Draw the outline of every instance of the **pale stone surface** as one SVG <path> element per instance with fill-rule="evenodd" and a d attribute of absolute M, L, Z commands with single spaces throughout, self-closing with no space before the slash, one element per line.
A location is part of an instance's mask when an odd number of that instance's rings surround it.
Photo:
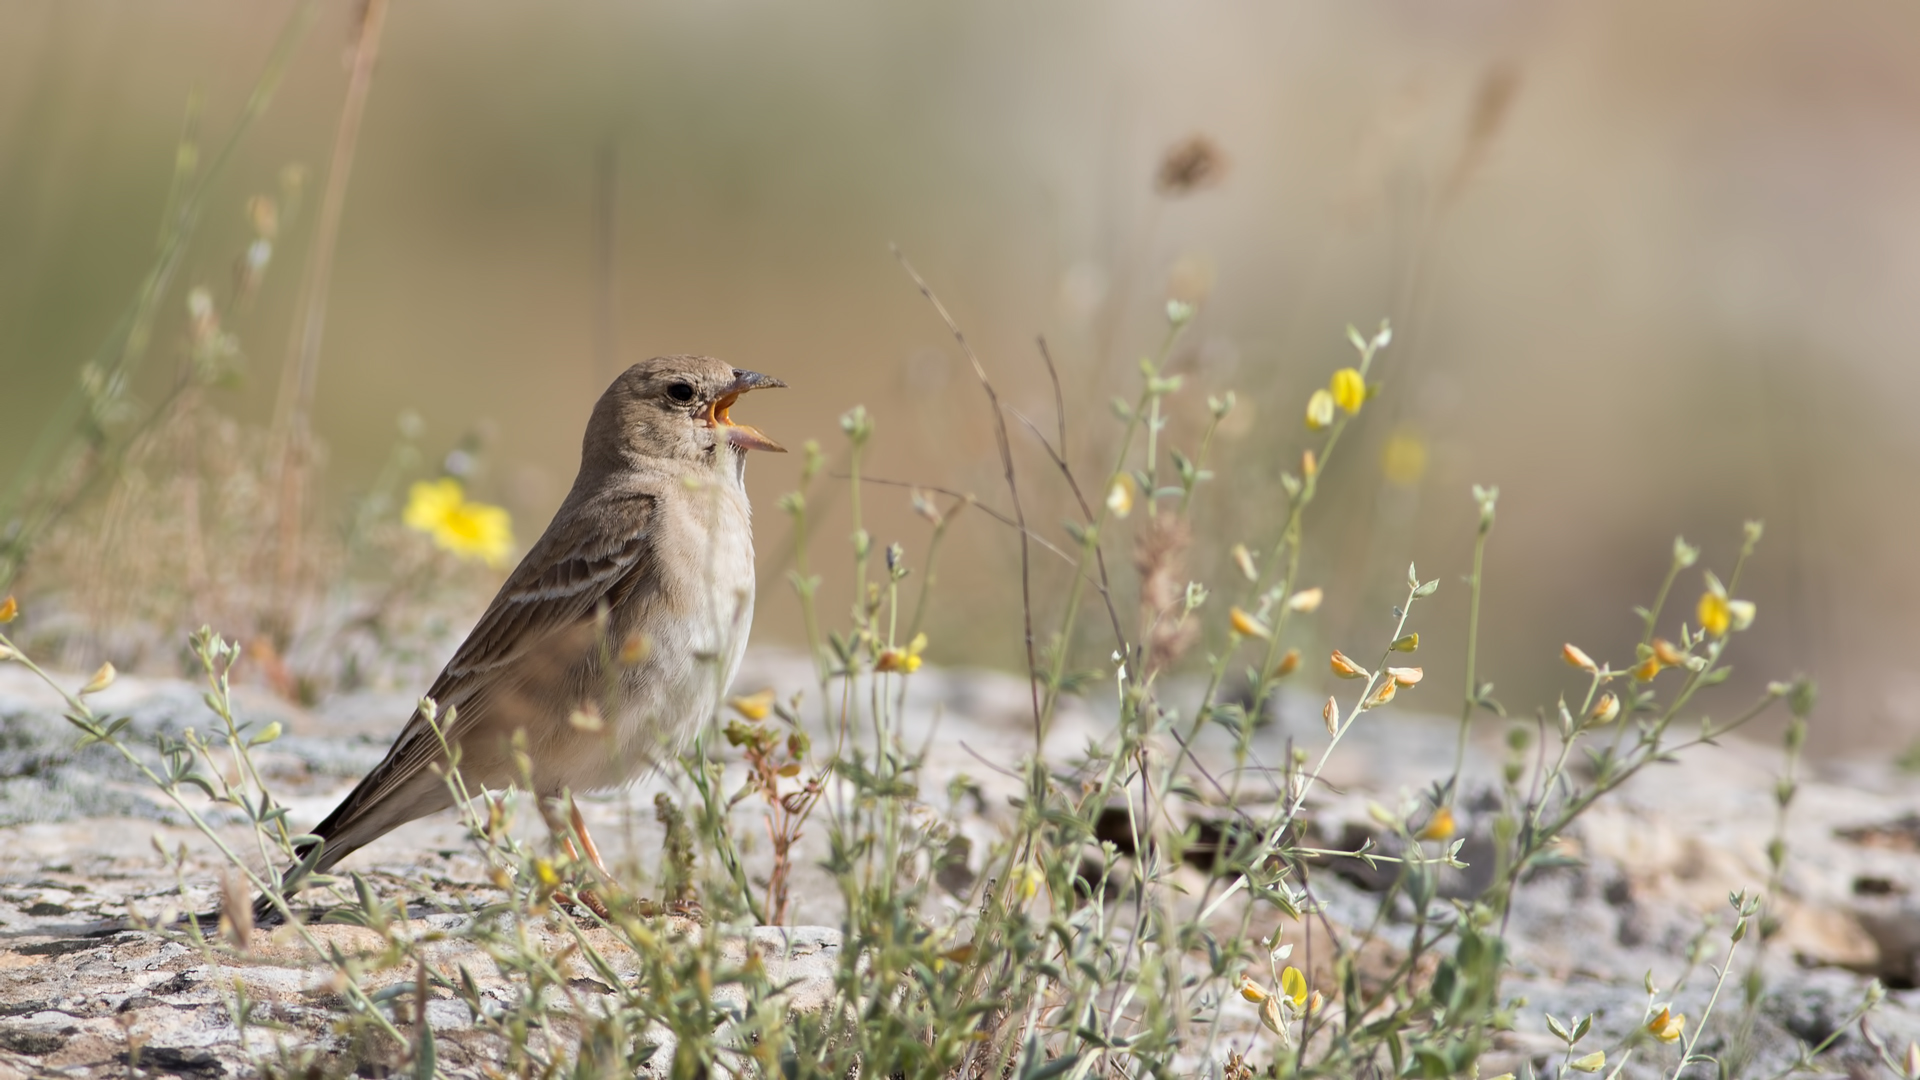
<path fill-rule="evenodd" d="M 121 1076 L 131 1053 L 147 1073 L 203 1077 L 248 1073 L 248 1056 L 289 1037 L 344 1054 L 326 1023 L 336 1000 L 305 946 L 279 932 L 258 931 L 248 960 L 214 965 L 190 945 L 149 933 L 111 931 L 109 919 L 214 908 L 219 878 L 205 842 L 105 749 L 76 752 L 56 697 L 0 665 L 0 1080 L 15 1075 Z M 1481 1072 L 1557 1066 L 1540 1014 L 1596 1013 L 1596 1038 L 1619 1036 L 1639 1021 L 1644 973 L 1666 986 L 1681 973 L 1684 949 L 1709 915 L 1721 918 L 1704 961 L 1716 963 L 1724 948 L 1728 892 L 1764 886 L 1779 754 L 1772 749 L 1732 739 L 1651 770 L 1583 819 L 1568 843 L 1576 864 L 1536 875 L 1520 892 L 1510 928 L 1517 971 L 1506 989 L 1529 997 L 1515 1030 Z M 1897 1049 L 1920 1034 L 1920 969 L 1920 782 L 1881 762 L 1809 763 L 1785 835 L 1790 848 L 1784 925 L 1765 964 L 1773 991 L 1755 1028 L 1765 1062 L 1782 1063 L 1795 1038 L 1819 1040 L 1848 1012 L 1871 973 L 1897 987 L 1872 1024 Z M 922 796 L 944 808 L 949 785 L 960 791 L 960 832 L 983 852 L 1005 828 L 1034 737 L 1025 684 L 994 673 L 926 669 L 911 683 L 905 728 L 929 740 Z M 281 720 L 291 734 L 260 752 L 259 761 L 301 825 L 316 820 L 378 755 L 413 703 L 402 695 L 357 694 L 306 711 L 249 690 L 238 701 L 244 718 Z M 1453 723 L 1384 711 L 1367 716 L 1334 756 L 1309 809 L 1321 840 L 1370 835 L 1369 801 L 1392 804 L 1436 779 L 1453 761 Z M 837 897 L 816 864 L 823 851 L 817 829 L 801 845 L 791 928 L 761 928 L 726 940 L 730 949 L 756 948 L 793 1010 L 829 1008 L 840 951 Z M 406 827 L 351 860 L 384 894 L 456 903 L 490 887 L 458 824 L 443 816 Z M 585 811 L 618 871 L 639 882 L 656 881 L 660 834 L 651 812 L 657 780 L 585 800 Z M 216 726 L 193 683 L 125 678 L 95 704 L 134 717 L 134 736 Z M 1286 700 L 1254 744 L 1261 761 L 1280 761 L 1290 741 L 1316 762 L 1326 739 L 1315 702 Z M 442 1063 L 459 1075 L 475 1072 L 488 1053 L 459 1003 L 438 997 L 427 1002 L 427 1021 L 442 1033 Z M 1328 867 L 1314 872 L 1313 894 L 1336 925 L 1362 925 L 1374 911 L 1365 873 Z M 1468 863 L 1485 835 L 1473 796 L 1497 775 L 1499 730 L 1469 747 L 1461 805 Z M 1112 722 L 1098 707 L 1069 703 L 1045 742 L 1050 757 L 1066 761 Z M 752 653 L 736 688 L 809 689 L 810 665 L 787 653 Z M 1212 777 L 1233 775 L 1226 733 L 1206 728 L 1194 748 Z M 1261 1036 L 1251 1005 L 1228 1005 L 1221 1044 L 1243 1046 Z M 235 979 L 281 1032 L 255 1025 L 243 1037 L 232 1017 Z M 347 951 L 373 948 L 371 932 L 332 924 L 314 931 Z M 190 850 L 184 888 L 162 869 L 153 841 Z M 1712 977 L 1701 968 L 1678 1001 L 1697 1017 Z M 1829 1068 L 1865 1060 L 1856 1031 L 1842 1037 Z M 460 916 L 416 909 L 411 932 L 446 929 Z M 1239 802 L 1254 814 L 1273 797 L 1250 779 Z M 1383 934 L 1383 962 L 1411 928 L 1390 921 Z M 1718 1008 L 1737 1011 L 1744 957 Z M 1471 869 L 1442 887 L 1468 893 L 1479 883 Z M 374 986 L 406 981 L 406 971 L 376 973 Z M 739 1006 L 740 988 L 721 985 L 717 1000 Z M 765 849 L 746 852 L 751 874 L 765 867 Z M 1196 892 L 1207 886 L 1199 870 L 1186 871 Z M 463 959 L 449 942 L 435 959 Z"/>

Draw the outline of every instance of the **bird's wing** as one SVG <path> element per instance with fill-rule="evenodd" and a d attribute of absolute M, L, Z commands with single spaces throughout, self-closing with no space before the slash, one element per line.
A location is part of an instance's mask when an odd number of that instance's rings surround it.
<path fill-rule="evenodd" d="M 451 742 L 487 719 L 490 706 L 577 660 L 577 650 L 591 646 L 592 624 L 599 607 L 617 608 L 652 571 L 654 497 L 638 493 L 597 501 L 594 528 L 558 534 L 552 524 L 514 571 L 428 692 L 443 713 L 453 708 L 455 717 L 443 730 Z M 441 756 L 440 742 L 422 713 L 415 712 L 383 760 L 328 819 L 345 819 L 375 804 Z"/>

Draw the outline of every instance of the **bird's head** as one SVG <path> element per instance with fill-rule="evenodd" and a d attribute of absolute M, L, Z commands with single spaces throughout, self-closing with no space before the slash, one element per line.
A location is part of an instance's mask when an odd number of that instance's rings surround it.
<path fill-rule="evenodd" d="M 780 379 L 736 368 L 711 357 L 678 355 L 653 358 L 633 365 L 612 383 L 597 403 L 587 429 L 583 452 L 589 460 L 606 454 L 625 462 L 633 459 L 710 460 L 720 455 L 738 456 L 748 449 L 784 452 L 784 448 L 753 427 L 732 420 L 728 412 L 741 396 L 754 389 L 786 386 Z"/>

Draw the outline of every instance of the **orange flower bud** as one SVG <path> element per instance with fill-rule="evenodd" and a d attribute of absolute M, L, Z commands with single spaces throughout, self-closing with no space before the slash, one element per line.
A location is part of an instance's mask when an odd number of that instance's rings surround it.
<path fill-rule="evenodd" d="M 1570 643 L 1563 645 L 1562 658 L 1568 665 L 1585 671 L 1589 673 L 1597 673 L 1598 665 L 1582 650 Z"/>
<path fill-rule="evenodd" d="M 1355 663 L 1336 648 L 1330 656 L 1330 666 L 1333 673 L 1344 679 L 1355 679 L 1368 678 L 1370 674 L 1367 670 Z"/>
<path fill-rule="evenodd" d="M 1381 681 L 1363 703 L 1363 708 L 1370 709 L 1384 704 L 1392 700 L 1399 684 L 1394 680 L 1390 678 Z"/>
<path fill-rule="evenodd" d="M 1230 624 L 1233 631 L 1241 636 L 1258 638 L 1264 640 L 1270 639 L 1272 635 L 1271 631 L 1259 618 L 1234 605 L 1230 610 Z"/>
<path fill-rule="evenodd" d="M 1599 723 L 1609 723 L 1616 719 L 1620 711 L 1620 703 L 1617 697 L 1610 692 L 1601 694 L 1589 712 L 1589 718 Z"/>
<path fill-rule="evenodd" d="M 1647 1030 L 1663 1043 L 1676 1043 L 1682 1037 L 1686 1018 L 1684 1014 L 1672 1014 L 1669 1007 L 1663 1006 L 1659 1013 L 1647 1024 Z"/>

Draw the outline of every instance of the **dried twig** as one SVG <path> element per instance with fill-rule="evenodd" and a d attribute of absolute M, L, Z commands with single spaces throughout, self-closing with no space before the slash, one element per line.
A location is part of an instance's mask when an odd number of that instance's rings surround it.
<path fill-rule="evenodd" d="M 1029 535 L 1021 502 L 1005 419 L 999 397 L 981 362 L 958 325 L 924 279 L 915 270 L 896 245 L 892 251 L 903 269 L 940 316 L 968 359 L 989 400 L 994 420 L 996 440 L 1013 508 L 1014 518 L 1021 537 L 1021 585 L 1024 641 L 1037 747 L 1043 733 L 1037 655 L 1034 635 L 1031 590 L 1031 566 Z"/>
<path fill-rule="evenodd" d="M 367 0 L 355 40 L 353 65 L 337 131 L 315 234 L 315 245 L 306 270 L 305 295 L 282 374 L 276 417 L 284 443 L 280 457 L 277 586 L 282 602 L 290 602 L 299 565 L 311 444 L 310 415 L 317 382 L 319 354 L 328 301 L 330 279 L 347 188 L 388 7 L 387 0 Z"/>

